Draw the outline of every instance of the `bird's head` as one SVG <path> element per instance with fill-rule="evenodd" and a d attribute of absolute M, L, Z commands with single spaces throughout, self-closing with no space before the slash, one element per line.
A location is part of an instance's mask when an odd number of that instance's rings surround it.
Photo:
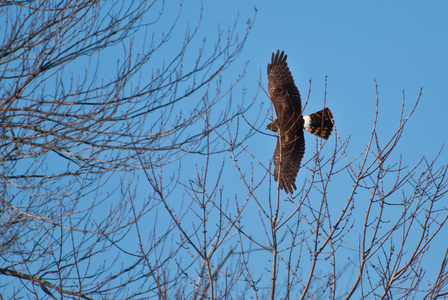
<path fill-rule="evenodd" d="M 270 130 L 274 132 L 277 132 L 278 130 L 278 125 L 276 121 L 272 121 L 274 122 L 267 124 L 266 129 Z"/>

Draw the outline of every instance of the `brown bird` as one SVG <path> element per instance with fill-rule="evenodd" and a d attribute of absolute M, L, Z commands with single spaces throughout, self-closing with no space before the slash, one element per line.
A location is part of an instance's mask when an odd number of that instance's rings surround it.
<path fill-rule="evenodd" d="M 274 166 L 274 177 L 276 181 L 280 180 L 279 185 L 286 193 L 292 194 L 296 189 L 295 181 L 305 150 L 305 142 L 303 133 L 303 129 L 319 137 L 328 140 L 333 128 L 333 116 L 329 108 L 325 108 L 322 110 L 303 117 L 302 112 L 301 98 L 290 71 L 286 62 L 287 55 L 277 49 L 277 53 L 272 53 L 271 63 L 267 65 L 268 85 L 269 95 L 275 109 L 277 119 L 266 126 L 266 128 L 279 134 L 275 151 L 273 156 Z"/>

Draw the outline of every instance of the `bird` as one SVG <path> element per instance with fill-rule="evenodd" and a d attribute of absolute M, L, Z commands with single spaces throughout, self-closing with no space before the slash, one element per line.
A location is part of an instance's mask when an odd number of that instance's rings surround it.
<path fill-rule="evenodd" d="M 288 194 L 292 194 L 297 188 L 295 182 L 305 150 L 304 129 L 309 132 L 323 139 L 328 140 L 333 130 L 334 123 L 332 111 L 327 107 L 319 111 L 302 117 L 302 111 L 301 96 L 294 82 L 293 78 L 286 61 L 287 55 L 282 51 L 278 50 L 272 54 L 271 61 L 267 67 L 268 89 L 270 99 L 274 107 L 276 114 L 276 120 L 268 124 L 265 128 L 278 133 L 276 146 L 273 157 L 274 167 L 274 178 L 276 182 L 279 181 L 279 187 Z"/>

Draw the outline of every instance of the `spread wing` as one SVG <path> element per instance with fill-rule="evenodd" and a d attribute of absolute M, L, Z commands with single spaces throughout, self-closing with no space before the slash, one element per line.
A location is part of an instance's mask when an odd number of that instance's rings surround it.
<path fill-rule="evenodd" d="M 296 188 L 295 181 L 305 150 L 305 142 L 302 129 L 301 131 L 292 132 L 279 136 L 273 158 L 274 162 L 274 177 L 277 182 L 280 177 L 279 187 L 291 195 Z"/>
<path fill-rule="evenodd" d="M 272 130 L 279 130 L 279 135 L 273 159 L 274 161 L 274 177 L 276 181 L 280 180 L 279 184 L 281 189 L 283 189 L 288 193 L 292 193 L 295 188 L 295 181 L 305 149 L 305 143 L 303 135 L 303 119 L 301 115 L 301 100 L 300 95 L 286 62 L 287 56 L 282 52 L 277 51 L 277 53 L 272 55 L 271 62 L 268 66 L 267 70 L 268 76 L 268 88 L 270 97 L 276 112 L 277 120 L 267 126 Z"/>
<path fill-rule="evenodd" d="M 287 54 L 286 56 L 282 50 L 281 54 L 278 49 L 276 54 L 272 53 L 271 62 L 267 68 L 269 95 L 275 109 L 278 122 L 287 122 L 290 120 L 283 120 L 289 116 L 294 115 L 297 117 L 301 114 L 301 99 L 300 94 L 294 82 L 293 78 L 286 62 Z"/>

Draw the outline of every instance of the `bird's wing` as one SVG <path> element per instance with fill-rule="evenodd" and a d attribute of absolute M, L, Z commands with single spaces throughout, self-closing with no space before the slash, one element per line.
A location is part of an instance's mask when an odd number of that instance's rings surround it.
<path fill-rule="evenodd" d="M 301 113 L 301 99 L 300 94 L 294 82 L 293 78 L 286 62 L 287 55 L 286 55 L 278 50 L 276 54 L 272 53 L 271 61 L 268 65 L 267 69 L 268 81 L 268 87 L 270 98 L 274 106 L 278 120 L 282 122 L 284 112 L 287 111 L 289 115 L 295 115 L 296 119 Z M 290 120 L 284 120 L 284 122 L 288 122 Z"/>
<path fill-rule="evenodd" d="M 301 161 L 304 155 L 305 149 L 305 142 L 303 133 L 303 129 L 295 132 L 291 131 L 279 136 L 277 140 L 277 143 L 273 158 L 274 162 L 274 177 L 276 181 L 280 181 L 279 184 L 280 188 L 285 190 L 286 193 L 292 194 L 294 189 L 296 189 L 295 180 L 300 167 Z"/>

